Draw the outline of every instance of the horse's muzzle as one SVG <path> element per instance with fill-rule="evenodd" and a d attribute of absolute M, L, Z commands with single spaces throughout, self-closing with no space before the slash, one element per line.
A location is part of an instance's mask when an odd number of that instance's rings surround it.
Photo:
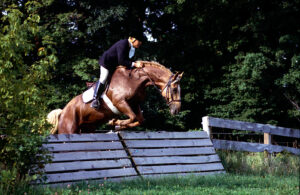
<path fill-rule="evenodd" d="M 175 115 L 179 113 L 180 109 L 180 104 L 176 103 L 178 104 L 171 104 L 169 105 L 170 109 L 170 113 L 173 115 Z"/>

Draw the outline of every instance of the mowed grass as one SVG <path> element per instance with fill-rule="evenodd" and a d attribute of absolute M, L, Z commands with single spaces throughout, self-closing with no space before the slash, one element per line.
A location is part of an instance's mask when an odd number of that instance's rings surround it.
<path fill-rule="evenodd" d="M 199 195 L 204 194 L 206 195 L 211 194 L 247 194 L 256 195 L 268 194 L 299 195 L 299 156 L 282 153 L 274 155 L 270 158 L 266 158 L 264 153 L 235 152 L 231 151 L 217 151 L 227 172 L 226 174 L 222 174 L 206 176 L 201 176 L 191 175 L 187 176 L 154 178 L 127 180 L 120 182 L 113 182 L 109 181 L 101 182 L 96 182 L 87 184 L 65 185 L 64 187 L 54 188 L 38 186 L 32 186 L 24 184 L 17 185 L 13 192 L 4 191 L 6 187 L 0 183 L 0 194 L 13 194 L 30 195 L 51 194 L 55 195 L 86 194 L 103 194 L 107 195 L 112 194 L 144 195 L 155 195 L 164 194 L 168 195 L 191 194 Z"/>
<path fill-rule="evenodd" d="M 260 195 L 265 194 L 285 194 L 283 195 L 293 194 L 297 195 L 299 191 L 299 178 L 296 176 L 274 176 L 270 175 L 266 176 L 248 175 L 240 175 L 230 174 L 222 174 L 211 176 L 195 176 L 173 177 L 169 177 L 150 179 L 140 179 L 118 182 L 111 182 L 84 184 L 73 185 L 73 186 L 68 185 L 64 187 L 56 188 L 41 187 L 37 188 L 26 188 L 26 194 L 76 194 L 105 195 L 113 194 L 140 195 L 144 194 L 151 195 L 155 195 L 164 194 L 168 195 L 191 194 L 199 195 L 204 194 L 206 195 L 211 194 L 258 194 Z M 25 191 L 21 191 L 17 194 L 24 194 Z"/>

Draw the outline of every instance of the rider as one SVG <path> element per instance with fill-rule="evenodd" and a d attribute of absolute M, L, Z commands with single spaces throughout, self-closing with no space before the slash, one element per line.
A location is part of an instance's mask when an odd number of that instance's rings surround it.
<path fill-rule="evenodd" d="M 120 40 L 113 45 L 106 51 L 102 55 L 99 60 L 100 70 L 100 76 L 99 81 L 96 86 L 93 97 L 93 102 L 92 100 L 91 107 L 97 109 L 100 107 L 99 96 L 101 95 L 105 88 L 105 84 L 108 77 L 109 73 L 113 73 L 117 66 L 122 65 L 128 67 L 128 68 L 135 67 L 139 68 L 143 66 L 142 63 L 138 62 L 134 62 L 130 59 L 134 56 L 135 52 L 135 49 L 139 48 L 141 46 L 142 42 L 144 39 L 143 33 L 141 32 L 136 31 L 131 33 L 128 39 L 126 39 Z"/>

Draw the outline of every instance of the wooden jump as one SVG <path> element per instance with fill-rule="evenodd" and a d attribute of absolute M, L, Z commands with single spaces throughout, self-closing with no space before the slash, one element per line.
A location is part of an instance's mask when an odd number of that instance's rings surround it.
<path fill-rule="evenodd" d="M 179 175 L 192 174 L 212 174 L 222 172 L 224 172 L 224 169 L 217 154 L 216 153 L 210 140 L 206 132 L 198 132 L 143 132 L 139 133 L 123 132 L 120 133 L 127 147 L 139 174 L 143 176 L 151 176 L 175 174 Z"/>
<path fill-rule="evenodd" d="M 210 174 L 225 173 L 224 169 L 210 139 L 206 132 L 195 131 L 193 132 L 132 132 L 85 134 L 80 134 L 66 135 L 62 134 L 58 135 L 50 135 L 48 141 L 43 145 L 50 151 L 52 158 L 52 162 L 45 165 L 44 171 L 47 178 L 46 183 L 51 185 L 66 184 L 90 180 L 95 181 L 128 179 L 140 177 L 147 177 L 173 175 L 184 175 L 188 174 L 205 175 Z"/>

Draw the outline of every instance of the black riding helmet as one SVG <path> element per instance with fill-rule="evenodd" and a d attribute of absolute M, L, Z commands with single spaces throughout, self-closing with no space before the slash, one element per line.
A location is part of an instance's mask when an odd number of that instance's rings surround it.
<path fill-rule="evenodd" d="M 129 35 L 131 37 L 135 38 L 140 41 L 142 42 L 146 41 L 146 39 L 143 32 L 139 30 L 134 30 L 130 32 Z"/>

